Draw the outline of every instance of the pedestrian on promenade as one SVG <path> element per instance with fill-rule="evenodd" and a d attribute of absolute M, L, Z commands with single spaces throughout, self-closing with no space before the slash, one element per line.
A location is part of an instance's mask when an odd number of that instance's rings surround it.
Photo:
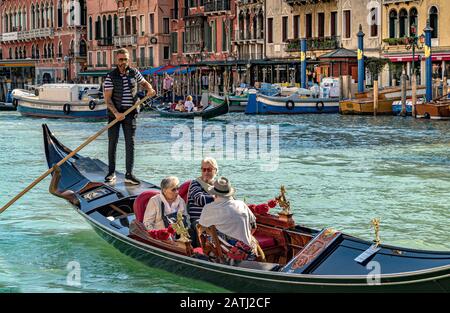
<path fill-rule="evenodd" d="M 165 96 L 165 102 L 170 103 L 172 102 L 172 97 L 174 80 L 173 79 L 167 72 L 163 81 L 163 92 Z"/>

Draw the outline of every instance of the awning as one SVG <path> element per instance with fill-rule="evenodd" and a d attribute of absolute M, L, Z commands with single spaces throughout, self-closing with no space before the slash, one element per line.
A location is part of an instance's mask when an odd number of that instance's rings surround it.
<path fill-rule="evenodd" d="M 388 58 L 391 62 L 412 62 L 413 60 L 412 54 L 408 54 L 410 55 L 385 55 L 384 57 Z M 432 61 L 438 62 L 441 61 L 450 61 L 450 53 L 433 53 L 432 56 Z M 415 62 L 420 62 L 424 57 L 423 55 L 419 54 L 415 56 Z"/>
<path fill-rule="evenodd" d="M 78 76 L 89 76 L 98 77 L 107 75 L 110 71 L 111 70 L 93 70 L 91 71 L 86 71 L 78 73 Z"/>
<path fill-rule="evenodd" d="M 170 75 L 180 70 L 180 67 L 179 66 L 173 67 L 167 70 L 165 70 L 157 73 L 159 74 L 162 75 L 160 74 L 166 73 Z"/>
<path fill-rule="evenodd" d="M 153 75 L 162 75 L 167 72 L 173 68 L 175 67 L 171 65 L 167 65 L 165 66 L 164 66 L 158 70 L 153 73 Z"/>
<path fill-rule="evenodd" d="M 158 67 L 150 68 L 145 70 L 140 73 L 143 75 L 152 75 L 157 71 L 164 67 L 165 66 L 160 66 Z"/>

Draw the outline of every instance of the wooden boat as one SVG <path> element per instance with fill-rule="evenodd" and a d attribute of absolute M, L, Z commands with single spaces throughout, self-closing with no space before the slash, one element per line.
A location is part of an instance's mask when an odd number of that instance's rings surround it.
<path fill-rule="evenodd" d="M 424 251 L 381 245 L 379 251 L 366 257 L 362 255 L 372 246 L 371 242 L 365 241 L 331 229 L 316 230 L 295 224 L 292 215 L 280 214 L 257 215 L 258 230 L 255 235 L 266 256 L 266 261 L 241 261 L 232 265 L 219 262 L 217 258 L 210 257 L 192 249 L 190 242 L 152 239 L 139 224 L 147 203 L 143 201 L 159 191 L 157 186 L 144 182 L 138 186 L 124 186 L 124 176 L 119 173 L 115 185 L 109 185 L 102 182 L 108 166 L 99 160 L 76 155 L 61 166 L 61 177 L 57 187 L 59 196 L 66 198 L 80 215 L 86 220 L 101 237 L 120 251 L 154 268 L 159 268 L 175 274 L 206 281 L 236 292 L 403 292 L 407 291 L 426 292 L 450 292 L 450 252 Z M 72 151 L 52 135 L 47 126 L 43 125 L 45 150 L 48 166 L 51 167 Z M 374 275 L 374 267 L 379 271 L 379 276 Z M 361 257 L 360 263 L 354 260 Z"/>
<path fill-rule="evenodd" d="M 443 99 L 441 100 L 434 101 L 430 103 L 422 103 L 416 105 L 416 118 L 421 118 L 437 120 L 450 120 L 450 99 Z"/>
<path fill-rule="evenodd" d="M 11 96 L 11 91 L 8 91 L 6 95 L 6 97 L 5 102 L 0 101 L 0 111 L 15 111 L 17 108 L 17 101 L 13 101 L 12 94 Z"/>
<path fill-rule="evenodd" d="M 154 109 L 160 116 L 164 117 L 179 118 L 192 119 L 196 117 L 200 117 L 204 119 L 208 119 L 220 116 L 229 113 L 229 106 L 227 101 L 220 104 L 216 104 L 212 103 L 205 107 L 203 110 L 195 112 L 183 112 L 170 110 L 169 106 L 161 105 L 154 108 Z"/>
<path fill-rule="evenodd" d="M 371 115 L 374 113 L 373 94 L 373 90 L 370 90 L 363 93 L 356 93 L 356 99 L 352 100 L 344 100 L 339 103 L 339 113 L 347 115 Z M 381 89 L 379 93 L 379 100 L 377 114 L 382 115 L 393 115 L 393 110 L 392 106 L 395 101 L 401 100 L 401 88 L 387 88 L 385 89 Z M 417 89 L 417 97 L 421 97 L 425 95 L 426 91 L 425 87 L 419 86 Z M 412 97 L 412 91 L 410 88 L 407 92 L 407 97 Z"/>
<path fill-rule="evenodd" d="M 45 84 L 37 88 L 35 93 L 20 89 L 14 89 L 12 93 L 14 100 L 12 101 L 17 101 L 17 109 L 22 115 L 27 116 L 51 118 L 65 118 L 72 119 L 76 118 L 91 119 L 107 119 L 107 108 L 100 90 L 100 85 L 90 84 Z"/>
<path fill-rule="evenodd" d="M 229 103 L 229 112 L 245 112 L 245 109 L 247 105 L 248 99 L 248 95 L 236 96 L 230 95 L 229 97 L 228 95 Z M 215 94 L 210 94 L 208 99 L 211 104 L 214 105 L 221 105 L 226 102 L 226 97 Z"/>

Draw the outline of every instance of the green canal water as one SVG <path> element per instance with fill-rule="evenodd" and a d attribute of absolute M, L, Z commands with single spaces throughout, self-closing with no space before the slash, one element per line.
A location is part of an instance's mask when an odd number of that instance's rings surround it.
<path fill-rule="evenodd" d="M 204 127 L 214 127 L 225 130 L 227 125 L 255 126 L 259 129 L 273 125 L 279 126 L 279 163 L 276 171 L 262 171 L 263 159 L 219 160 L 220 174 L 229 177 L 240 197 L 250 203 L 262 203 L 278 195 L 280 185 L 285 184 L 297 223 L 319 229 L 333 227 L 349 234 L 369 240 L 375 238 L 369 222 L 374 217 L 381 218 L 381 238 L 383 243 L 421 249 L 450 251 L 450 123 L 427 121 L 396 117 L 353 117 L 333 115 L 275 116 L 247 116 L 243 114 L 230 114 L 224 117 L 202 123 Z M 66 202 L 48 194 L 48 177 L 0 216 L 0 292 L 222 292 L 226 290 L 211 285 L 150 268 L 120 253 L 101 239 Z M 75 148 L 106 123 L 23 118 L 18 113 L 0 112 L 0 201 L 3 205 L 47 169 L 44 155 L 41 124 L 47 123 L 56 136 L 68 147 Z M 178 138 L 173 136 L 174 128 L 182 126 L 193 131 L 193 121 L 162 119 L 149 113 L 142 113 L 139 119 L 135 168 L 136 175 L 140 178 L 158 184 L 165 175 L 177 175 L 182 181 L 198 176 L 199 162 L 190 158 L 182 159 L 171 151 Z M 107 161 L 107 138 L 104 134 L 95 142 L 84 149 L 81 154 Z M 81 287 L 67 286 L 68 264 L 73 261 L 79 262 L 81 271 Z M 124 145 L 121 139 L 118 152 L 118 170 L 124 171 Z"/>

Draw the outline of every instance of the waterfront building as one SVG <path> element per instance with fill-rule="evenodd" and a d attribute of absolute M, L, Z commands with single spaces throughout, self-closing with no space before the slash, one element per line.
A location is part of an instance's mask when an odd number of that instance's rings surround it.
<path fill-rule="evenodd" d="M 86 0 L 80 0 L 63 1 L 59 0 L 46 0 L 42 1 L 28 0 L 12 0 L 8 1 L 0 1 L 0 40 L 1 44 L 0 51 L 0 94 L 4 94 L 8 90 L 15 88 L 22 87 L 26 84 L 36 84 L 50 82 L 70 81 L 76 79 L 79 72 L 85 68 L 87 57 L 86 26 Z"/>
<path fill-rule="evenodd" d="M 170 22 L 173 17 L 173 5 L 179 1 L 168 1 L 152 0 L 148 1 L 126 0 L 87 0 L 88 6 L 88 38 L 89 44 L 88 65 L 87 69 L 81 76 L 89 77 L 94 82 L 101 81 L 103 76 L 115 65 L 115 52 L 120 48 L 126 48 L 130 55 L 130 65 L 142 70 L 157 66 L 169 64 L 171 57 L 170 45 L 171 41 Z"/>
<path fill-rule="evenodd" d="M 430 27 L 433 28 L 432 35 L 433 66 L 434 78 L 441 78 L 449 72 L 450 68 L 450 34 L 445 31 L 445 16 L 450 15 L 450 2 L 446 0 L 383 0 L 383 37 L 383 47 L 382 45 L 383 56 L 390 59 L 393 63 L 389 68 L 385 75 L 386 80 L 390 81 L 391 85 L 399 85 L 401 72 L 405 72 L 409 77 L 413 72 L 413 64 L 417 74 L 418 82 L 424 84 L 425 80 L 425 66 L 423 44 L 420 39 L 428 19 L 430 22 Z M 414 60 L 411 46 L 408 42 L 408 38 L 414 35 L 419 36 L 418 46 L 415 52 Z"/>

